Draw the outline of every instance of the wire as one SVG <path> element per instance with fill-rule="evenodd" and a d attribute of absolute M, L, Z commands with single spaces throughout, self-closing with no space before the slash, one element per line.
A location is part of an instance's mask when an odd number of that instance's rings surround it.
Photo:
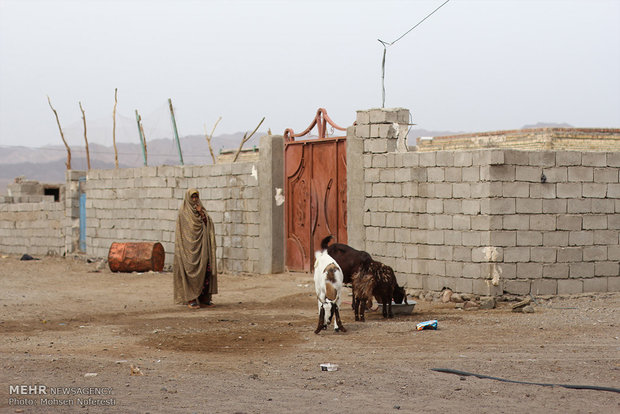
<path fill-rule="evenodd" d="M 551 387 L 556 386 L 572 389 L 582 389 L 613 392 L 620 393 L 620 389 L 611 387 L 594 386 L 586 385 L 557 384 L 547 383 L 526 382 L 524 381 L 511 380 L 495 377 L 484 375 L 444 368 L 432 368 L 431 370 L 436 372 L 449 373 L 464 376 L 474 376 L 483 379 L 490 379 L 503 382 L 543 386 Z"/>
<path fill-rule="evenodd" d="M 382 41 L 383 40 L 378 39 L 378 41 L 382 43 L 385 47 L 386 43 L 389 47 L 390 46 L 394 44 L 398 41 L 400 40 L 417 27 L 436 12 L 442 7 L 450 1 L 451 0 L 446 0 L 445 2 L 435 9 L 435 10 L 425 17 L 419 22 L 398 38 L 390 43 Z"/>
<path fill-rule="evenodd" d="M 387 46 L 391 46 L 400 40 L 417 27 L 451 0 L 447 0 L 425 17 L 406 32 L 395 40 L 391 42 L 387 42 L 377 39 L 383 46 L 384 50 L 382 60 L 382 108 L 386 107 L 385 106 L 385 64 L 386 58 Z"/>

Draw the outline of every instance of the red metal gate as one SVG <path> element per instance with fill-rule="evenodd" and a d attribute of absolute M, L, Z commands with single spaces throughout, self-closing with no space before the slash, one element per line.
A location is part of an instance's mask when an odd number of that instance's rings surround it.
<path fill-rule="evenodd" d="M 285 201 L 286 239 L 286 265 L 289 270 L 311 271 L 314 260 L 314 251 L 319 249 L 321 240 L 331 234 L 337 242 L 347 243 L 346 176 L 346 136 L 326 137 L 327 123 L 336 130 L 345 131 L 346 129 L 338 126 L 331 120 L 324 109 L 320 108 L 310 126 L 303 132 L 295 135 L 292 129 L 287 129 L 284 134 L 285 148 L 285 170 L 286 178 Z M 318 139 L 294 140 L 308 134 L 316 125 L 318 129 Z"/>

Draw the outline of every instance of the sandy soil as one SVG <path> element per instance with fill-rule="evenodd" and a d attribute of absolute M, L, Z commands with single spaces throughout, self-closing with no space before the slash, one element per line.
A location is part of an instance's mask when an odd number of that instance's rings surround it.
<path fill-rule="evenodd" d="M 538 299 L 534 313 L 513 313 L 507 301 L 490 310 L 457 310 L 454 305 L 419 300 L 412 315 L 398 315 L 392 320 L 382 320 L 380 312 L 369 312 L 365 323 L 354 322 L 352 309 L 345 305 L 343 321 L 349 332 L 336 334 L 332 329 L 314 335 L 317 311 L 311 274 L 259 275 L 220 275 L 220 294 L 214 296 L 215 307 L 192 311 L 172 303 L 172 273 L 116 274 L 78 258 L 46 258 L 36 261 L 20 261 L 18 256 L 0 258 L 0 412 L 245 413 L 371 413 L 409 412 L 510 413 L 521 412 L 620 413 L 620 393 L 518 384 L 437 372 L 431 368 L 447 368 L 514 380 L 543 383 L 620 387 L 620 294 L 602 294 Z M 43 385 L 47 394 L 15 394 L 16 385 Z M 435 331 L 415 331 L 415 324 L 428 319 L 438 319 L 439 329 Z M 321 372 L 320 363 L 338 363 L 338 371 Z"/>

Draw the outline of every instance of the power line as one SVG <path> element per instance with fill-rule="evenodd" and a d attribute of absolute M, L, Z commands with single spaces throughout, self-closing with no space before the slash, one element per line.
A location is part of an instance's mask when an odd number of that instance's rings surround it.
<path fill-rule="evenodd" d="M 385 62 L 386 58 L 387 46 L 391 46 L 400 40 L 417 27 L 436 12 L 451 0 L 447 0 L 443 3 L 402 35 L 395 40 L 391 42 L 385 42 L 380 39 L 376 39 L 383 45 L 384 48 L 382 62 L 382 108 L 386 107 L 385 106 L 385 85 L 384 81 L 385 77 Z"/>

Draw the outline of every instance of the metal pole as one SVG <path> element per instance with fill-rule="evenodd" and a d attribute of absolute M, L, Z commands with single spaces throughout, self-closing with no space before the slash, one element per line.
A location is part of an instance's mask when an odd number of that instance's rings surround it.
<path fill-rule="evenodd" d="M 138 115 L 138 110 L 136 110 L 136 117 L 139 135 L 140 137 L 142 151 L 143 153 L 144 165 L 147 166 L 146 154 L 145 149 L 145 139 L 142 132 L 141 122 L 141 118 L 139 114 Z"/>
<path fill-rule="evenodd" d="M 168 99 L 171 116 L 172 121 L 173 129 L 178 150 L 180 162 L 181 165 L 184 165 L 180 143 L 175 119 L 174 112 L 171 100 L 170 98 Z"/>

